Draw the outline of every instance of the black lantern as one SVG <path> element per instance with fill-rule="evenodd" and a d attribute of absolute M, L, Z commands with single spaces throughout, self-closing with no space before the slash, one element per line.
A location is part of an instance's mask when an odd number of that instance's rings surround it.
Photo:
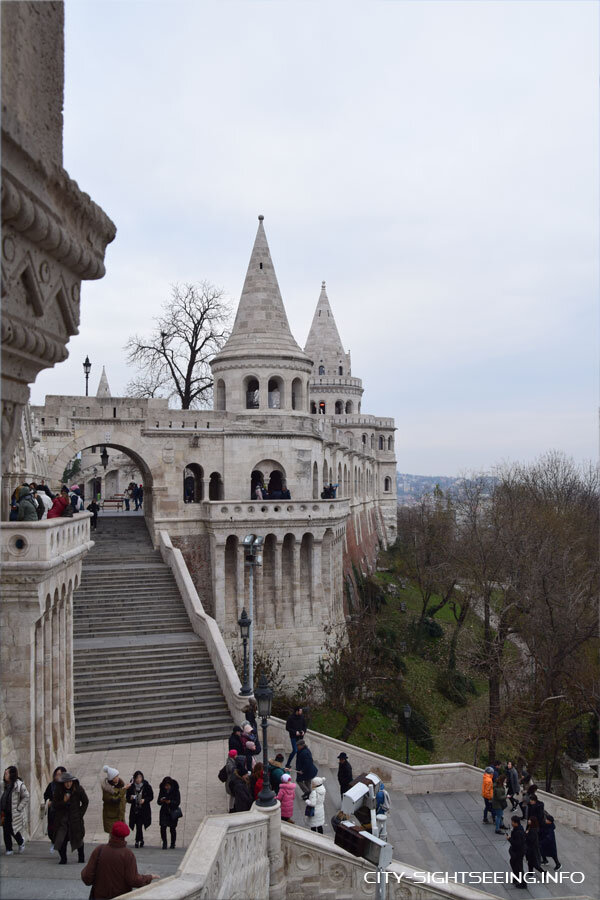
<path fill-rule="evenodd" d="M 259 685 L 255 693 L 258 709 L 258 714 L 261 719 L 261 724 L 263 735 L 263 787 L 258 796 L 256 802 L 257 807 L 271 807 L 276 805 L 277 801 L 276 797 L 270 785 L 270 775 L 269 766 L 267 732 L 268 724 L 267 720 L 271 713 L 273 695 L 273 691 L 269 686 L 265 673 L 260 675 Z"/>
<path fill-rule="evenodd" d="M 265 674 L 264 673 L 260 676 L 258 688 L 255 693 L 255 697 L 258 707 L 258 713 L 261 718 L 269 718 L 271 714 L 273 695 L 273 691 L 269 685 Z"/>
<path fill-rule="evenodd" d="M 248 672 L 247 644 L 249 639 L 252 620 L 247 614 L 244 608 L 238 621 L 241 636 L 243 643 L 243 662 L 242 685 L 240 692 L 240 696 L 248 696 L 252 694 L 252 688 L 249 681 Z"/>
<path fill-rule="evenodd" d="M 85 395 L 88 396 L 88 386 L 89 376 L 91 369 L 91 363 L 88 356 L 86 354 L 86 358 L 83 364 L 83 366 L 86 382 L 86 388 Z"/>
<path fill-rule="evenodd" d="M 100 456 L 101 461 L 104 469 L 106 470 L 107 466 L 108 466 L 109 456 L 106 447 L 103 447 Z"/>

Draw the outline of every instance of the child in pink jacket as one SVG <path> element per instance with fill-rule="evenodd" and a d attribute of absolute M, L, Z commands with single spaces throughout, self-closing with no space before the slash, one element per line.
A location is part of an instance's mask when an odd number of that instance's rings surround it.
<path fill-rule="evenodd" d="M 293 815 L 296 784 L 292 782 L 289 774 L 285 773 L 281 779 L 280 788 L 276 798 L 281 802 L 281 820 L 293 823 Z"/>

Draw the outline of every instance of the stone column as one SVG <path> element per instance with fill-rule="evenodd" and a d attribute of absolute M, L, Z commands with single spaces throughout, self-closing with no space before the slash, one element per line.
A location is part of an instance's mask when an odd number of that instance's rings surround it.
<path fill-rule="evenodd" d="M 322 560 L 322 543 L 313 539 L 312 549 L 311 572 L 311 620 L 312 624 L 317 624 L 324 620 L 323 609 Z"/>
<path fill-rule="evenodd" d="M 257 627 L 264 627 L 267 623 L 267 613 L 265 608 L 264 589 L 263 566 L 258 566 L 254 565 L 254 600 L 255 620 Z"/>
<path fill-rule="evenodd" d="M 69 738 L 67 696 L 67 618 L 66 614 L 67 598 L 67 593 L 60 600 L 58 624 L 59 632 L 59 701 L 58 705 L 59 711 L 59 737 L 61 742 L 62 748 L 66 748 Z"/>
<path fill-rule="evenodd" d="M 237 601 L 238 619 L 241 614 L 243 608 L 246 604 L 245 589 L 245 556 L 243 544 L 238 542 L 238 553 L 236 561 L 236 583 Z"/>
<path fill-rule="evenodd" d="M 56 598 L 53 605 L 51 613 L 52 651 L 52 711 L 51 716 L 53 736 L 53 744 L 56 753 L 60 745 L 60 681 L 59 677 L 60 661 L 59 605 L 60 603 L 60 598 Z"/>
<path fill-rule="evenodd" d="M 214 597 L 215 618 L 222 631 L 225 626 L 225 544 L 215 542 L 214 546 L 213 559 L 214 566 L 213 571 Z"/>
<path fill-rule="evenodd" d="M 45 713 L 44 736 L 46 763 L 50 765 L 51 761 L 54 757 L 52 719 L 52 676 L 53 672 L 52 667 L 52 611 L 50 607 L 46 610 L 44 617 L 44 709 Z"/>
<path fill-rule="evenodd" d="M 284 602 L 282 584 L 282 542 L 276 539 L 273 550 L 273 564 L 274 568 L 273 577 L 274 594 L 273 601 L 273 622 L 278 622 L 278 617 L 277 613 L 280 612 L 283 622 L 291 624 L 291 617 L 288 609 L 286 609 Z"/>
<path fill-rule="evenodd" d="M 300 608 L 300 553 L 301 545 L 297 538 L 293 545 L 292 568 L 291 578 L 292 584 L 292 611 L 294 623 L 300 626 L 302 618 L 302 612 Z"/>
<path fill-rule="evenodd" d="M 278 800 L 274 806 L 265 808 L 254 805 L 252 809 L 268 818 L 268 828 L 267 849 L 269 860 L 269 900 L 285 900 L 287 880 L 285 875 L 284 858 L 281 843 L 281 821 L 280 804 Z"/>
<path fill-rule="evenodd" d="M 35 744 L 35 763 L 37 776 L 39 783 L 43 781 L 47 767 L 45 754 L 44 735 L 45 719 L 44 696 L 44 630 L 43 619 L 39 619 L 35 626 Z"/>
<path fill-rule="evenodd" d="M 74 751 L 75 724 L 74 717 L 73 661 L 73 591 L 68 589 L 65 600 L 66 605 L 65 612 L 65 616 L 66 628 L 65 626 L 66 642 L 65 665 L 66 672 L 65 691 L 66 698 L 65 701 L 65 717 L 67 724 L 67 741 L 64 749 L 67 754 Z"/>

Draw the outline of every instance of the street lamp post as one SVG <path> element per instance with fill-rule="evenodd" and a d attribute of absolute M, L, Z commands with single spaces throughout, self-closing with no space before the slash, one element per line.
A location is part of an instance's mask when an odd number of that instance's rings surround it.
<path fill-rule="evenodd" d="M 409 704 L 406 704 L 403 709 L 405 721 L 406 745 L 406 764 L 409 765 L 409 724 L 411 716 L 412 710 Z"/>
<path fill-rule="evenodd" d="M 263 786 L 257 798 L 256 803 L 257 807 L 271 807 L 277 804 L 276 796 L 270 785 L 270 777 L 268 755 L 268 744 L 267 737 L 268 719 L 271 714 L 273 695 L 273 691 L 269 685 L 265 673 L 260 675 L 259 685 L 255 693 L 255 696 L 258 708 L 258 714 L 261 719 L 261 724 L 263 736 Z"/>
<path fill-rule="evenodd" d="M 247 648 L 248 640 L 251 629 L 252 620 L 248 616 L 244 607 L 238 622 L 243 645 L 243 680 L 242 687 L 240 691 L 240 696 L 248 696 L 252 694 L 252 690 L 248 678 L 248 667 Z"/>
<path fill-rule="evenodd" d="M 88 356 L 86 354 L 86 358 L 83 364 L 83 370 L 84 368 L 86 387 L 85 392 L 86 398 L 88 395 L 88 386 L 89 376 L 91 369 L 91 363 Z"/>
<path fill-rule="evenodd" d="M 249 568 L 249 589 L 248 596 L 249 616 L 252 624 L 253 616 L 253 589 L 254 567 L 262 565 L 262 547 L 264 540 L 262 537 L 251 534 L 245 536 L 243 543 L 245 552 L 245 563 Z M 254 685 L 253 676 L 253 625 L 251 624 L 249 634 L 249 683 L 252 690 Z"/>

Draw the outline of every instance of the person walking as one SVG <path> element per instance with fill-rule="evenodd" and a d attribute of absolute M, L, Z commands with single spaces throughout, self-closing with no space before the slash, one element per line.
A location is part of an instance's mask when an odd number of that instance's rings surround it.
<path fill-rule="evenodd" d="M 257 762 L 254 766 L 249 779 L 254 801 L 256 801 L 261 790 L 262 790 L 264 783 L 264 772 L 263 763 Z"/>
<path fill-rule="evenodd" d="M 25 849 L 25 841 L 21 833 L 25 828 L 26 815 L 29 799 L 29 793 L 23 781 L 19 778 L 17 767 L 10 766 L 4 771 L 3 790 L 0 800 L 0 815 L 2 824 L 6 855 L 12 855 L 12 838 L 14 837 L 21 854 Z"/>
<path fill-rule="evenodd" d="M 47 834 L 50 841 L 50 853 L 53 854 L 55 850 L 55 841 L 56 823 L 54 803 L 54 797 L 60 780 L 60 776 L 67 770 L 62 766 L 57 766 L 53 773 L 51 782 L 47 786 L 43 798 L 46 804 L 47 826 Z"/>
<path fill-rule="evenodd" d="M 143 503 L 144 491 L 143 484 L 138 485 L 138 497 L 139 509 L 143 509 Z"/>
<path fill-rule="evenodd" d="M 126 794 L 127 790 L 131 785 L 126 786 L 120 777 L 117 769 L 106 765 L 102 769 L 106 773 L 101 783 L 102 790 L 103 812 L 103 828 L 106 833 L 110 834 L 113 826 L 115 822 L 124 820 L 126 804 Z"/>
<path fill-rule="evenodd" d="M 484 801 L 483 822 L 485 824 L 490 824 L 490 820 L 488 818 L 488 813 L 492 814 L 492 822 L 494 815 L 492 805 L 494 785 L 493 782 L 493 768 L 489 765 L 484 771 L 482 782 L 481 794 Z"/>
<path fill-rule="evenodd" d="M 535 818 L 538 824 L 538 828 L 541 828 L 544 823 L 545 817 L 544 803 L 538 799 L 535 793 L 529 797 L 528 815 L 528 819 Z"/>
<path fill-rule="evenodd" d="M 530 775 L 525 766 L 522 767 L 522 773 L 519 782 L 522 792 L 522 799 L 519 803 L 522 813 L 521 819 L 527 819 L 528 792 L 532 784 L 532 780 Z"/>
<path fill-rule="evenodd" d="M 302 800 L 306 800 L 311 792 L 311 782 L 318 774 L 318 769 L 314 763 L 310 749 L 306 745 L 303 739 L 297 742 L 297 749 L 296 770 L 298 777 L 298 784 L 303 792 Z"/>
<path fill-rule="evenodd" d="M 561 870 L 562 866 L 558 859 L 555 830 L 555 821 L 553 816 L 545 812 L 544 822 L 540 831 L 540 845 L 541 861 L 544 865 L 548 863 L 548 856 L 552 858 L 555 864 L 555 871 Z"/>
<path fill-rule="evenodd" d="M 148 828 L 151 823 L 151 808 L 150 804 L 154 797 L 153 789 L 140 770 L 136 770 L 133 776 L 131 784 L 126 793 L 126 802 L 131 805 L 129 817 L 129 827 L 133 831 L 135 827 L 135 848 L 144 847 L 143 830 Z"/>
<path fill-rule="evenodd" d="M 241 726 L 234 726 L 228 741 L 228 750 L 235 750 L 238 755 L 245 758 L 244 742 L 242 740 L 242 736 L 243 732 Z"/>
<path fill-rule="evenodd" d="M 236 767 L 237 751 L 235 750 L 229 750 L 227 760 L 222 770 L 219 774 L 220 781 L 224 779 L 225 789 L 229 798 L 228 802 L 229 812 L 233 812 L 233 805 L 234 799 L 229 785 L 229 781 Z"/>
<path fill-rule="evenodd" d="M 38 507 L 35 501 L 29 485 L 23 485 L 20 490 L 17 506 L 17 521 L 38 521 Z"/>
<path fill-rule="evenodd" d="M 528 872 L 531 873 L 534 869 L 539 872 L 543 873 L 541 866 L 541 857 L 539 843 L 539 826 L 537 818 L 531 817 L 528 821 L 526 832 L 526 856 L 528 867 Z"/>
<path fill-rule="evenodd" d="M 54 800 L 56 824 L 55 845 L 60 854 L 59 864 L 67 865 L 67 845 L 70 841 L 71 852 L 78 851 L 78 863 L 83 863 L 85 859 L 84 852 L 84 838 L 85 834 L 84 817 L 89 804 L 89 800 L 85 791 L 76 778 L 68 772 L 62 772 L 60 777 Z"/>
<path fill-rule="evenodd" d="M 229 782 L 230 791 L 233 798 L 233 812 L 241 812 L 250 810 L 253 804 L 253 800 L 245 765 L 243 758 L 237 758 L 235 768 Z"/>
<path fill-rule="evenodd" d="M 293 818 L 296 784 L 291 779 L 290 774 L 284 773 L 281 777 L 279 788 L 276 797 L 281 802 L 281 818 L 282 820 L 293 824 Z"/>
<path fill-rule="evenodd" d="M 288 718 L 286 722 L 286 729 L 289 735 L 292 749 L 286 764 L 286 768 L 290 767 L 292 761 L 296 755 L 298 741 L 304 737 L 307 729 L 307 725 L 305 717 L 303 713 L 303 708 L 298 706 Z"/>
<path fill-rule="evenodd" d="M 91 530 L 97 530 L 98 515 L 100 508 L 98 504 L 94 498 L 90 503 L 87 507 L 87 511 L 89 511 L 92 515 L 90 523 Z"/>
<path fill-rule="evenodd" d="M 517 798 L 518 797 L 520 790 L 518 774 L 516 769 L 513 765 L 511 761 L 507 761 L 507 796 L 511 803 L 511 813 L 519 806 Z"/>
<path fill-rule="evenodd" d="M 321 777 L 314 777 L 311 782 L 311 790 L 309 796 L 306 801 L 306 807 L 305 814 L 307 823 L 313 831 L 323 835 L 323 829 L 325 818 L 325 813 L 324 806 L 325 802 L 326 790 L 324 785 L 325 779 Z M 314 810 L 312 814 L 308 813 L 310 809 Z"/>
<path fill-rule="evenodd" d="M 509 855 L 510 866 L 515 879 L 513 882 L 514 886 L 521 889 L 526 889 L 527 886 L 523 879 L 523 860 L 526 848 L 526 837 L 519 816 L 511 816 L 511 831 L 507 836 L 507 840 L 510 844 Z"/>
<path fill-rule="evenodd" d="M 345 752 L 341 752 L 337 757 L 339 762 L 338 769 L 338 780 L 340 787 L 340 792 L 341 798 L 349 788 L 353 780 L 353 775 L 352 768 L 348 760 L 348 756 Z"/>
<path fill-rule="evenodd" d="M 81 872 L 81 878 L 84 884 L 91 887 L 90 898 L 98 898 L 98 900 L 111 900 L 135 889 L 149 884 L 161 876 L 154 874 L 143 875 L 138 872 L 135 855 L 126 845 L 125 839 L 131 832 L 125 822 L 118 821 L 112 827 L 108 844 L 99 846 L 94 849 L 87 864 Z"/>
<path fill-rule="evenodd" d="M 506 789 L 504 785 L 505 776 L 500 775 L 493 787 L 493 793 L 492 806 L 495 823 L 495 830 L 497 834 L 501 834 L 503 830 L 508 830 L 503 821 L 503 816 L 504 810 L 507 806 L 506 793 Z"/>
<path fill-rule="evenodd" d="M 167 849 L 167 828 L 170 832 L 170 848 L 174 849 L 176 845 L 176 834 L 178 822 L 182 815 L 180 806 L 181 800 L 179 786 L 177 781 L 167 775 L 162 781 L 159 787 L 158 798 L 157 802 L 160 807 L 159 825 L 162 844 L 162 849 Z"/>

